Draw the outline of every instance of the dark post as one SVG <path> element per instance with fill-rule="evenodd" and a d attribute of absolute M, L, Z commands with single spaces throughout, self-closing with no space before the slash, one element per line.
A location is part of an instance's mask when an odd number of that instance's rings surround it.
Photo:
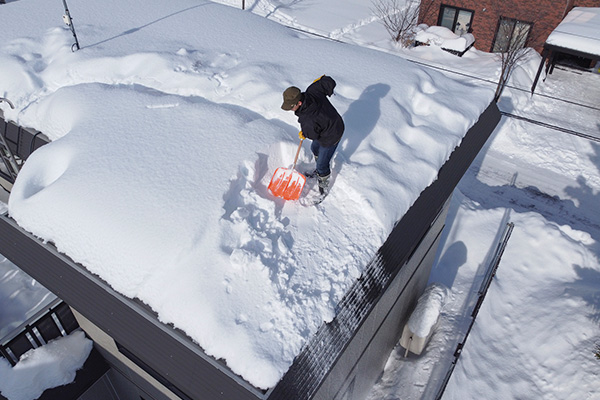
<path fill-rule="evenodd" d="M 73 35 L 75 39 L 75 43 L 71 46 L 71 50 L 74 51 L 74 46 L 78 51 L 80 48 L 74 26 L 67 5 L 66 0 L 62 0 L 64 5 L 65 10 L 65 14 L 63 17 L 64 21 L 70 28 Z"/>
<path fill-rule="evenodd" d="M 533 95 L 538 81 L 542 70 L 547 58 L 548 54 L 548 49 L 546 48 L 545 47 L 542 53 L 542 59 L 535 77 L 531 90 L 531 94 Z"/>

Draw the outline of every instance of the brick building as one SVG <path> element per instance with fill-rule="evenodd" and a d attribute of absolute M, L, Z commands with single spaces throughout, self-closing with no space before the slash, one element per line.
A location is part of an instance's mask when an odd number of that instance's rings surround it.
<path fill-rule="evenodd" d="M 549 35 L 573 7 L 600 7 L 600 0 L 539 0 L 534 2 L 526 0 L 422 0 L 419 22 L 432 26 L 437 25 L 444 26 L 459 34 L 470 32 L 476 37 L 475 47 L 485 52 L 501 51 L 510 37 L 503 33 L 525 31 L 528 35 L 528 47 L 532 47 L 541 53 L 545 42 Z"/>

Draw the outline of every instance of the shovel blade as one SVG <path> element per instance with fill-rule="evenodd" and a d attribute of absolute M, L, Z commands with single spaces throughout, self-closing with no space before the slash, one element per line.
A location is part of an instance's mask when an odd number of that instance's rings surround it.
<path fill-rule="evenodd" d="M 283 198 L 286 200 L 296 200 L 299 198 L 305 184 L 306 180 L 305 176 L 293 169 L 289 169 L 280 167 L 276 169 L 270 182 L 268 188 L 275 196 Z"/>

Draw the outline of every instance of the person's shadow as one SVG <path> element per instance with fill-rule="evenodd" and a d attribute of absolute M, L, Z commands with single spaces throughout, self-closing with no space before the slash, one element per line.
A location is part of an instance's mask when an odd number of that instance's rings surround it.
<path fill-rule="evenodd" d="M 390 89 L 389 85 L 379 83 L 368 86 L 362 93 L 359 98 L 352 103 L 342 117 L 345 125 L 345 131 L 338 149 L 337 155 L 343 159 L 335 164 L 334 170 L 339 174 L 345 164 L 356 150 L 364 138 L 373 130 L 381 115 L 380 100 L 386 96 Z"/>

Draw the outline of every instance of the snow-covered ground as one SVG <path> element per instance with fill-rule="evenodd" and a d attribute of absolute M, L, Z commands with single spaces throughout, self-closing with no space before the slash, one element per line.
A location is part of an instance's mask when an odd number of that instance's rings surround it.
<path fill-rule="evenodd" d="M 600 229 L 597 213 L 599 197 L 600 144 L 505 118 L 488 146 L 465 175 L 454 196 L 441 249 L 429 281 L 442 283 L 451 288 L 451 295 L 443 310 L 437 330 L 425 352 L 419 357 L 404 358 L 404 349 L 398 348 L 391 356 L 382 379 L 374 389 L 369 399 L 433 399 L 453 359 L 453 354 L 469 324 L 479 288 L 499 236 L 507 222 L 512 221 L 515 226 L 497 272 L 442 399 L 484 398 L 489 399 L 539 398 L 547 399 L 593 399 L 598 397 L 597 379 L 600 370 L 593 353 L 596 343 L 600 342 L 600 283 L 599 248 Z M 565 83 L 574 82 L 573 73 Z"/>
<path fill-rule="evenodd" d="M 496 398 L 593 399 L 600 364 L 593 357 L 594 344 L 600 342 L 600 298 L 599 227 L 600 144 L 518 120 L 505 118 L 460 184 L 453 199 L 440 251 L 430 281 L 441 283 L 450 289 L 437 329 L 423 355 L 404 358 L 404 348 L 393 353 L 380 382 L 373 389 L 371 399 L 432 398 L 451 363 L 454 350 L 466 330 L 479 286 L 500 232 L 509 220 L 516 224 L 500 266 L 443 399 Z M 471 86 L 493 89 L 493 85 L 475 78 L 492 80 L 498 75 L 498 65 L 493 55 L 473 49 L 460 59 L 433 46 L 408 50 L 396 49 L 363 2 L 319 1 L 269 1 L 247 2 L 247 9 L 269 19 L 339 40 L 381 50 L 415 62 L 431 64 L 435 70 Z M 275 120 L 286 132 L 294 130 L 294 119 L 279 114 L 280 87 L 313 73 L 272 58 L 268 73 L 260 74 L 255 64 L 239 66 L 239 54 L 179 47 L 181 43 L 173 43 L 175 54 L 166 58 L 184 66 L 197 55 L 199 64 L 190 64 L 189 71 L 202 75 L 200 93 L 214 102 L 224 98 L 240 107 L 252 98 L 253 121 L 262 129 L 277 130 L 260 119 Z M 558 70 L 545 82 L 541 82 L 533 99 L 526 94 L 540 58 L 535 56 L 516 72 L 513 84 L 527 91 L 508 89 L 500 103 L 502 110 L 586 133 L 600 131 L 597 123 L 600 76 Z M 31 58 L 11 62 L 30 62 L 34 71 L 23 77 L 25 83 L 40 74 L 36 81 L 42 94 L 58 89 L 52 86 L 61 75 L 48 66 L 70 41 L 69 33 L 63 27 L 29 33 L 46 37 L 46 43 L 35 45 L 35 40 L 15 39 L 2 47 L 12 54 L 24 54 Z M 254 223 L 246 250 L 258 251 L 261 235 L 273 229 L 270 211 L 248 220 L 255 210 L 244 206 L 256 187 L 248 186 L 252 165 L 245 165 L 230 188 L 240 195 L 228 207 L 230 219 Z M 107 75 L 102 85 L 92 85 L 89 93 L 109 93 L 103 85 L 136 83 L 130 74 L 142 65 L 154 65 L 162 59 L 152 53 L 130 57 L 127 63 L 117 63 L 126 43 L 119 42 L 137 30 L 102 33 L 111 37 L 115 53 L 101 60 L 103 70 L 110 72 L 127 65 L 118 81 Z M 340 95 L 333 99 L 342 110 L 362 98 L 355 78 L 361 74 L 360 55 L 352 57 L 359 71 L 349 71 L 345 62 L 319 60 L 328 74 L 339 77 Z M 168 99 L 149 92 L 140 108 L 169 110 L 184 105 L 180 97 L 190 93 L 174 93 Z M 48 118 L 44 131 L 61 137 L 81 121 L 67 115 Z M 84 36 L 101 38 L 100 28 L 83 23 L 74 3 L 71 7 L 82 43 Z M 43 117 L 51 105 L 35 100 L 28 112 L 16 116 L 29 123 Z M 99 77 L 79 76 L 96 68 L 70 68 L 63 62 L 62 67 L 68 69 L 70 82 L 96 81 Z M 63 96 L 55 96 L 51 102 L 80 111 L 85 98 L 76 103 L 68 88 Z M 408 67 L 380 71 L 368 67 L 374 83 L 384 78 L 378 74 L 403 74 Z M 428 73 L 416 76 L 437 89 L 442 77 Z M 546 94 L 593 106 L 586 108 L 541 96 Z M 259 325 L 259 330 L 270 331 L 287 329 L 273 322 Z M 161 20 L 148 18 L 136 25 L 139 31 Z M 346 126 L 365 122 L 346 114 Z M 231 280 L 225 282 L 225 293 L 236 292 Z M 239 254 L 242 265 L 250 265 L 247 253 Z M 11 98 L 5 82 L 0 85 L 1 94 Z M 154 90 L 166 88 L 164 81 L 153 84 Z M 392 113 L 382 100 L 381 114 Z M 347 164 L 340 176 L 353 174 Z M 265 86 L 274 73 L 278 82 Z M 125 93 L 122 101 L 138 100 Z M 322 46 L 319 39 L 309 39 L 313 45 Z M 421 137 L 403 146 L 416 146 Z M 28 96 L 16 97 L 27 105 Z M 474 96 L 470 90 L 460 94 L 466 97 Z M 259 54 L 271 57 L 268 48 Z M 234 129 L 246 126 L 233 122 Z M 235 112 L 248 116 L 239 107 Z M 362 116 L 373 121 L 369 112 Z M 276 32 L 286 37 L 285 29 Z M 265 143 L 279 135 L 267 137 Z M 350 238 L 347 246 L 357 242 Z M 278 69 L 292 70 L 283 74 Z"/>

